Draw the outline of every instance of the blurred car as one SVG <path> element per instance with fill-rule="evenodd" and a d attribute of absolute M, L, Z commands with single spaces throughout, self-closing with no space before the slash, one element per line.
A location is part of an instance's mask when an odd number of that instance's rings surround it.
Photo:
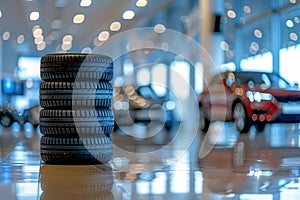
<path fill-rule="evenodd" d="M 242 133 L 245 133 L 249 131 L 251 126 L 254 124 L 258 131 L 263 131 L 266 124 L 278 122 L 287 123 L 295 123 L 300 122 L 300 91 L 293 87 L 285 80 L 281 77 L 275 74 L 255 72 L 234 72 L 228 71 L 219 74 L 212 78 L 211 82 L 205 90 L 199 95 L 200 121 L 200 127 L 204 133 L 208 130 L 211 121 L 215 121 L 219 120 L 226 121 L 234 121 L 238 130 Z"/>
<path fill-rule="evenodd" d="M 40 123 L 39 118 L 40 112 L 42 108 L 40 105 L 36 105 L 29 108 L 30 109 L 25 109 L 22 115 L 21 114 L 21 118 L 20 123 L 22 124 L 26 124 L 24 123 L 29 122 L 34 126 L 32 127 L 37 128 Z"/>
<path fill-rule="evenodd" d="M 5 107 L 0 107 L 0 124 L 4 127 L 10 127 L 14 122 L 18 122 L 19 123 L 21 115 L 20 117 L 20 115 L 16 110 L 11 108 L 8 106 L 3 106 Z"/>
<path fill-rule="evenodd" d="M 36 105 L 24 110 L 23 113 L 21 113 L 14 109 L 8 106 L 2 107 L 0 107 L 0 124 L 4 127 L 9 127 L 15 122 L 22 126 L 23 125 L 27 122 L 30 122 L 33 126 L 35 129 L 39 124 L 39 113 L 41 109 L 41 107 L 40 105 Z"/>
<path fill-rule="evenodd" d="M 159 96 L 155 91 L 151 85 L 145 85 L 138 87 L 136 90 L 133 85 L 128 85 L 120 87 L 114 87 L 114 98 L 113 109 L 115 117 L 115 129 L 121 126 L 128 125 L 132 125 L 136 123 L 142 123 L 146 125 L 150 123 L 150 122 L 162 124 L 167 131 L 171 130 L 174 123 L 174 116 L 175 102 L 171 100 L 167 95 Z M 165 93 L 168 94 L 168 92 Z"/>

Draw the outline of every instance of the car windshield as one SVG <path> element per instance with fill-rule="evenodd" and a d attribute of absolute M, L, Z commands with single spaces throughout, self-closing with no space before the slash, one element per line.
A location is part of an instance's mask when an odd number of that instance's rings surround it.
<path fill-rule="evenodd" d="M 266 88 L 278 88 L 287 89 L 292 88 L 291 86 L 286 80 L 279 76 L 275 74 L 266 73 L 250 72 L 237 72 L 235 73 L 236 83 L 239 84 L 248 84 L 249 86 L 260 85 L 264 84 Z"/>

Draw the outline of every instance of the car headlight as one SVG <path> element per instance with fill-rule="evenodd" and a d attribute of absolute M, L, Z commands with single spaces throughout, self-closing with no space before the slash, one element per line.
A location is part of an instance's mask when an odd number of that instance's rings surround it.
<path fill-rule="evenodd" d="M 261 102 L 263 100 L 269 101 L 273 99 L 273 96 L 272 95 L 268 93 L 264 93 L 256 92 L 247 91 L 246 96 L 247 94 L 247 98 L 251 101 L 249 102 Z"/>

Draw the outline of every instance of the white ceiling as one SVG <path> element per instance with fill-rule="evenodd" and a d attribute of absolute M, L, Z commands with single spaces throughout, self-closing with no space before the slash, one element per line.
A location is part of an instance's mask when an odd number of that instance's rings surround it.
<path fill-rule="evenodd" d="M 0 30 L 1 38 L 4 32 L 9 31 L 10 35 L 9 41 L 3 41 L 3 46 L 2 51 L 5 51 L 5 45 L 12 45 L 19 55 L 43 55 L 43 54 L 57 51 L 61 46 L 63 36 L 70 34 L 73 36 L 73 47 L 69 51 L 79 51 L 83 48 L 88 46 L 93 48 L 93 40 L 97 37 L 100 32 L 105 30 L 109 31 L 110 24 L 114 21 L 120 21 L 122 25 L 121 31 L 136 27 L 144 21 L 150 20 L 156 14 L 177 0 L 166 0 L 160 1 L 152 0 L 148 0 L 148 4 L 144 7 L 136 7 L 136 0 L 92 0 L 91 6 L 87 7 L 80 7 L 80 0 L 2 0 L 0 6 L 0 10 L 2 14 L 0 21 Z M 35 25 L 42 27 L 44 40 L 47 44 L 45 49 L 41 51 L 37 51 L 37 47 L 34 41 L 32 30 Z M 135 17 L 131 20 L 126 20 L 122 19 L 122 13 L 128 9 L 135 11 Z M 73 24 L 73 18 L 77 13 L 85 14 L 85 21 L 81 24 Z M 37 11 L 41 14 L 37 21 L 31 21 L 29 18 L 31 11 Z M 25 41 L 21 44 L 17 44 L 17 39 L 20 34 L 25 35 Z M 61 27 L 50 27 L 54 20 L 61 20 Z M 118 32 L 109 32 L 115 34 Z"/>

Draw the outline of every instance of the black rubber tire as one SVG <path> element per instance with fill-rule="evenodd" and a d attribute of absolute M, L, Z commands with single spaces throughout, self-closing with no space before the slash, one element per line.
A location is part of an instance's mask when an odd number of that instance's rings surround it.
<path fill-rule="evenodd" d="M 72 82 L 79 79 L 98 80 L 103 80 L 108 81 L 112 80 L 113 76 L 113 62 L 111 58 L 107 56 L 98 54 L 88 54 L 64 53 L 62 54 L 49 54 L 42 57 L 41 62 L 40 71 L 41 79 L 48 82 L 55 81 L 65 81 Z"/>
<path fill-rule="evenodd" d="M 90 137 L 73 138 L 63 137 L 51 137 L 41 136 L 41 158 L 44 162 L 48 163 L 57 164 L 91 164 L 106 163 L 112 159 L 113 149 L 112 141 L 111 137 L 107 137 L 103 135 L 104 136 Z"/>
<path fill-rule="evenodd" d="M 42 82 L 40 85 L 40 103 L 42 107 L 49 109 L 58 109 L 56 108 L 65 109 L 72 109 L 72 106 L 75 106 L 75 108 L 80 107 L 111 108 L 113 89 L 111 82 Z"/>
<path fill-rule="evenodd" d="M 7 127 L 6 128 L 11 126 L 15 121 L 13 117 L 14 116 L 9 115 L 11 114 L 5 114 L 7 115 L 2 115 L 0 118 L 0 123 L 3 127 Z"/>
<path fill-rule="evenodd" d="M 40 93 L 41 95 L 48 94 L 67 94 L 87 92 L 88 93 L 95 93 L 95 92 L 99 93 L 112 94 L 113 88 L 111 83 L 109 82 L 42 82 L 40 85 Z"/>
<path fill-rule="evenodd" d="M 114 118 L 113 111 L 110 109 L 103 109 L 75 110 L 54 110 L 42 109 L 40 112 L 40 121 L 43 122 L 59 122 L 63 123 L 68 122 L 75 122 L 73 121 L 80 122 L 93 122 L 101 120 L 101 122 L 108 122 L 112 121 L 113 123 Z"/>
<path fill-rule="evenodd" d="M 200 114 L 199 119 L 200 117 L 199 122 L 199 127 L 202 132 L 205 133 L 208 131 L 210 124 L 210 120 L 208 120 L 204 113 L 202 106 L 199 107 Z"/>
<path fill-rule="evenodd" d="M 108 69 L 105 71 L 100 73 L 97 71 L 84 71 L 82 70 L 79 74 L 76 72 L 63 72 L 55 73 L 55 69 L 53 72 L 42 72 L 45 70 L 42 70 L 41 77 L 42 80 L 50 82 L 51 81 L 67 81 L 74 82 L 77 76 L 78 80 L 99 80 L 108 81 L 112 80 L 113 76 L 113 70 Z"/>
<path fill-rule="evenodd" d="M 40 132 L 45 135 L 48 136 L 62 135 L 70 137 L 71 136 L 76 137 L 86 135 L 93 135 L 102 134 L 109 135 L 113 132 L 114 128 L 113 124 L 100 125 L 99 122 L 89 123 L 77 123 L 76 125 L 73 123 L 47 123 L 41 122 L 40 127 Z"/>
<path fill-rule="evenodd" d="M 239 102 L 235 104 L 233 111 L 233 118 L 235 121 L 236 126 L 237 130 L 241 133 L 248 133 L 252 125 L 252 123 L 251 119 L 247 116 L 247 112 L 245 107 L 243 103 L 241 102 Z"/>
<path fill-rule="evenodd" d="M 82 94 L 74 95 L 70 94 L 70 95 L 66 94 L 66 95 L 62 94 L 58 95 L 52 94 L 53 95 L 48 94 L 50 95 L 40 95 L 40 103 L 43 108 L 52 109 L 72 109 L 72 107 L 78 109 L 90 107 L 91 108 L 110 108 L 112 104 L 112 95 L 100 94 Z"/>
<path fill-rule="evenodd" d="M 40 130 L 42 134 L 47 135 L 67 135 L 80 136 L 88 134 L 96 135 L 97 134 L 104 134 L 108 135 L 113 132 L 114 124 L 114 119 L 112 110 L 108 109 L 86 110 L 50 110 L 42 109 L 40 113 Z"/>

